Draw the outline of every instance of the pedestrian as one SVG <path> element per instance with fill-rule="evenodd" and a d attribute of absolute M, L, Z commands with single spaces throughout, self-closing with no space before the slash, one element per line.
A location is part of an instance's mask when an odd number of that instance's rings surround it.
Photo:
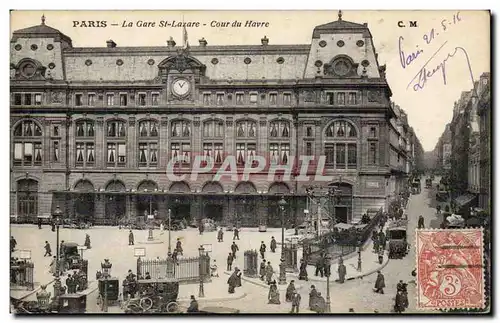
<path fill-rule="evenodd" d="M 233 236 L 233 240 L 240 240 L 239 235 L 239 231 L 237 227 L 234 227 Z"/>
<path fill-rule="evenodd" d="M 309 295 L 309 309 L 312 311 L 315 306 L 317 299 L 318 293 L 315 287 L 315 285 L 311 285 L 311 289 Z"/>
<path fill-rule="evenodd" d="M 379 248 L 379 242 L 377 230 L 376 232 L 375 230 L 372 236 L 373 247 L 373 251 L 374 253 L 378 252 Z"/>
<path fill-rule="evenodd" d="M 265 258 L 266 246 L 264 243 L 264 241 L 261 241 L 260 249 L 259 249 L 262 260 L 263 259 Z"/>
<path fill-rule="evenodd" d="M 261 280 L 264 281 L 264 277 L 266 276 L 266 261 L 267 260 L 263 259 L 260 265 L 259 273 L 260 277 Z"/>
<path fill-rule="evenodd" d="M 129 245 L 134 245 L 134 235 L 132 230 L 130 230 L 129 233 Z"/>
<path fill-rule="evenodd" d="M 375 283 L 374 290 L 377 293 L 384 294 L 383 288 L 385 288 L 385 280 L 384 276 L 381 272 L 380 270 L 378 271 L 377 272 L 377 278 Z"/>
<path fill-rule="evenodd" d="M 441 207 L 442 206 L 438 205 L 436 207 L 436 212 L 437 214 L 441 214 Z"/>
<path fill-rule="evenodd" d="M 401 313 L 405 311 L 404 301 L 404 297 L 402 291 L 397 291 L 397 293 L 395 299 L 394 311 L 397 313 Z"/>
<path fill-rule="evenodd" d="M 242 272 L 236 267 L 235 266 L 236 274 L 236 287 L 241 287 L 242 285 Z"/>
<path fill-rule="evenodd" d="M 66 241 L 62 240 L 60 244 L 59 251 L 61 255 L 64 255 L 65 253 L 64 246 L 65 248 L 64 242 Z"/>
<path fill-rule="evenodd" d="M 280 300 L 279 291 L 276 284 L 276 281 L 273 281 L 270 285 L 270 287 L 268 297 L 268 304 L 281 304 Z"/>
<path fill-rule="evenodd" d="M 346 270 L 346 266 L 342 263 L 344 262 L 339 260 L 338 267 L 338 273 L 339 277 L 338 281 L 339 283 L 343 283 L 345 282 Z"/>
<path fill-rule="evenodd" d="M 322 278 L 324 276 L 323 269 L 323 261 L 322 257 L 319 257 L 315 264 L 315 276 L 317 277 L 319 273 Z"/>
<path fill-rule="evenodd" d="M 42 218 L 38 217 L 38 229 L 42 229 Z"/>
<path fill-rule="evenodd" d="M 173 249 L 175 250 L 173 251 L 171 256 L 174 263 L 178 265 L 179 265 L 178 260 L 178 253 L 177 249 Z"/>
<path fill-rule="evenodd" d="M 218 232 L 217 236 L 218 242 L 223 242 L 223 234 L 224 236 L 223 228 L 221 227 Z"/>
<path fill-rule="evenodd" d="M 421 214 L 418 219 L 418 229 L 422 229 L 426 228 L 424 226 L 424 218 Z"/>
<path fill-rule="evenodd" d="M 325 313 L 326 309 L 326 302 L 324 298 L 321 294 L 322 293 L 318 292 L 317 295 L 315 303 L 312 309 L 311 310 L 317 313 Z"/>
<path fill-rule="evenodd" d="M 230 252 L 227 258 L 227 271 L 231 271 L 232 269 L 233 257 L 233 253 Z"/>
<path fill-rule="evenodd" d="M 292 297 L 292 308 L 290 313 L 294 313 L 294 312 L 298 314 L 299 312 L 300 303 L 301 299 L 301 295 L 296 292 L 298 291 L 295 290 Z"/>
<path fill-rule="evenodd" d="M 233 254 L 233 258 L 236 259 L 236 253 L 239 249 L 235 242 L 233 241 L 232 245 L 231 246 L 231 250 Z"/>
<path fill-rule="evenodd" d="M 187 310 L 187 313 L 195 313 L 199 312 L 199 306 L 197 300 L 196 300 L 194 295 L 191 295 L 190 298 L 191 300 L 190 305 Z"/>
<path fill-rule="evenodd" d="M 382 264 L 383 262 L 384 254 L 384 250 L 381 246 L 378 253 L 378 258 L 379 264 Z"/>
<path fill-rule="evenodd" d="M 51 247 L 49 243 L 47 242 L 49 241 L 45 241 L 45 252 L 44 257 L 47 256 L 52 256 L 51 251 Z"/>
<path fill-rule="evenodd" d="M 299 276 L 299 280 L 303 280 L 308 281 L 307 264 L 307 262 L 303 259 L 301 259 L 300 262 Z"/>
<path fill-rule="evenodd" d="M 55 232 L 56 228 L 55 230 L 55 223 L 53 220 L 51 223 L 51 231 L 54 232 Z"/>
<path fill-rule="evenodd" d="M 10 250 L 12 253 L 15 249 L 17 245 L 17 243 L 16 239 L 12 236 L 11 235 L 10 242 Z"/>
<path fill-rule="evenodd" d="M 219 277 L 217 269 L 218 268 L 216 262 L 216 261 L 214 258 L 213 263 L 210 267 L 211 273 L 211 277 Z"/>
<path fill-rule="evenodd" d="M 272 277 L 274 273 L 274 271 L 272 266 L 269 260 L 267 263 L 267 265 L 265 270 L 266 274 L 266 281 L 268 285 L 272 282 Z"/>
<path fill-rule="evenodd" d="M 276 240 L 275 239 L 273 235 L 271 239 L 270 246 L 271 252 L 275 253 L 277 246 Z"/>
<path fill-rule="evenodd" d="M 294 280 L 291 280 L 286 290 L 285 298 L 287 302 L 291 302 L 293 298 L 293 294 L 296 292 L 296 288 L 294 282 Z"/>
<path fill-rule="evenodd" d="M 57 261 L 56 256 L 53 256 L 53 259 L 51 260 L 49 272 L 50 273 L 54 275 L 56 275 L 56 271 Z"/>
<path fill-rule="evenodd" d="M 204 231 L 204 223 L 201 221 L 200 221 L 198 226 L 199 234 L 202 235 Z"/>
<path fill-rule="evenodd" d="M 149 280 L 151 279 L 151 276 L 149 272 L 146 272 L 145 275 L 144 279 Z"/>
<path fill-rule="evenodd" d="M 91 249 L 91 243 L 89 234 L 86 234 L 86 236 L 85 240 L 84 245 L 87 249 Z"/>
<path fill-rule="evenodd" d="M 176 246 L 176 250 L 178 254 L 183 255 L 182 241 L 181 243 L 180 238 L 177 238 Z"/>
<path fill-rule="evenodd" d="M 385 251 L 386 246 L 386 242 L 387 240 L 385 235 L 382 229 L 381 229 L 378 235 L 379 239 L 379 243 L 380 247 L 384 249 Z"/>
<path fill-rule="evenodd" d="M 227 284 L 228 282 L 228 292 L 229 294 L 233 294 L 235 291 L 236 286 L 237 288 L 237 274 L 238 268 L 235 268 L 234 272 L 231 275 L 228 279 Z"/>
<path fill-rule="evenodd" d="M 70 273 L 69 275 L 68 273 L 68 276 L 65 281 L 68 293 L 68 294 L 72 294 L 73 292 L 73 278 Z"/>

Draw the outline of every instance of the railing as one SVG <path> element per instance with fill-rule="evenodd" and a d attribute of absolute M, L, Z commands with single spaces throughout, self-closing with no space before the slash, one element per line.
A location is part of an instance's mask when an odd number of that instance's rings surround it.
<path fill-rule="evenodd" d="M 201 276 L 205 282 L 210 281 L 209 266 L 210 268 L 210 258 L 207 254 L 200 257 L 179 258 L 176 263 L 172 258 L 162 259 L 149 259 L 145 260 L 138 257 L 137 264 L 137 275 L 144 277 L 148 272 L 152 279 L 157 279 L 172 278 L 176 279 L 180 282 L 188 283 L 199 282 Z"/>
<path fill-rule="evenodd" d="M 21 288 L 25 288 L 28 290 L 34 290 L 34 263 L 27 261 L 26 262 L 22 261 L 11 265 L 10 270 L 10 283 L 12 288 L 20 287 Z"/>

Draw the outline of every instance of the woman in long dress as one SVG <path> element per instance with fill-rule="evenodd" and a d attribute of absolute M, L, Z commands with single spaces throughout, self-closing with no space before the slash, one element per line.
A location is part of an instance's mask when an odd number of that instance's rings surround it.
<path fill-rule="evenodd" d="M 280 301 L 280 297 L 278 289 L 275 281 L 271 283 L 268 296 L 268 304 L 281 304 Z"/>
<path fill-rule="evenodd" d="M 54 274 L 55 274 L 56 270 L 56 256 L 53 256 L 53 258 L 50 264 L 50 266 L 49 273 Z"/>

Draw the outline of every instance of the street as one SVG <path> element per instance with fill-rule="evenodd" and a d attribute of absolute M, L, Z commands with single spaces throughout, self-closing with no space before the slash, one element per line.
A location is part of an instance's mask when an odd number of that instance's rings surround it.
<path fill-rule="evenodd" d="M 182 231 L 172 232 L 172 250 L 178 237 L 182 242 L 185 257 L 197 256 L 199 245 L 205 245 L 211 258 L 211 263 L 215 259 L 218 265 L 219 277 L 206 284 L 205 291 L 205 299 L 200 299 L 200 306 L 223 306 L 237 309 L 244 313 L 283 313 L 290 311 L 291 305 L 285 301 L 284 285 L 280 287 L 281 305 L 267 305 L 268 287 L 263 285 L 259 285 L 243 280 L 241 290 L 247 296 L 237 299 L 228 299 L 227 287 L 226 262 L 233 236 L 232 231 L 224 231 L 224 242 L 217 243 L 217 232 L 204 232 L 201 236 L 196 229 L 189 228 Z M 129 269 L 136 271 L 135 247 L 146 247 L 146 259 L 165 258 L 168 248 L 168 231 L 154 230 L 155 244 L 146 244 L 148 231 L 134 231 L 136 246 L 128 246 L 128 230 L 111 227 L 96 227 L 88 230 L 66 229 L 60 228 L 60 241 L 75 242 L 82 245 L 87 232 L 91 237 L 92 249 L 84 251 L 84 258 L 89 260 L 89 281 L 95 281 L 95 273 L 101 269 L 101 262 L 108 257 L 113 265 L 111 275 L 118 278 L 121 283 Z M 376 277 L 376 272 L 359 279 L 351 280 L 341 284 L 335 282 L 337 263 L 332 263 L 332 275 L 330 284 L 331 302 L 331 310 L 335 313 L 345 313 L 352 309 L 357 313 L 391 312 L 393 306 L 397 283 L 401 280 L 408 282 L 412 281 L 411 271 L 415 268 L 415 253 L 413 247 L 404 259 L 391 259 L 382 271 L 385 276 L 386 289 L 384 295 L 373 293 L 373 288 Z M 51 243 L 54 256 L 56 247 L 56 235 L 47 225 L 40 230 L 34 225 L 12 225 L 12 234 L 18 241 L 18 249 L 32 250 L 32 260 L 35 264 L 35 281 L 45 283 L 53 279 L 48 272 L 51 257 L 43 257 L 44 252 L 43 245 L 46 240 Z M 239 248 L 233 267 L 244 268 L 243 251 L 248 250 L 258 250 L 262 240 L 267 245 L 266 260 L 270 260 L 277 273 L 280 255 L 280 245 L 275 253 L 269 252 L 269 243 L 272 235 L 280 242 L 281 229 L 270 229 L 262 234 L 255 228 L 243 228 L 240 233 L 240 240 L 235 241 Z M 436 215 L 433 202 L 430 198 L 435 196 L 434 189 L 430 190 L 423 188 L 420 194 L 411 196 L 407 208 L 408 222 L 408 241 L 414 245 L 418 216 L 423 215 L 426 226 L 439 227 L 440 222 Z M 326 281 L 300 281 L 296 280 L 296 284 L 302 297 L 301 311 L 307 312 L 309 287 L 314 284 L 326 299 Z M 197 284 L 180 285 L 179 299 L 188 299 L 191 294 L 197 296 Z M 408 285 L 409 299 L 408 312 L 415 312 L 415 285 L 411 283 Z M 91 312 L 99 310 L 95 303 L 98 292 L 94 292 L 89 295 L 87 310 Z M 309 278 L 313 277 L 314 267 L 308 266 Z M 298 250 L 299 259 L 303 251 Z M 288 276 L 287 282 L 294 278 Z"/>

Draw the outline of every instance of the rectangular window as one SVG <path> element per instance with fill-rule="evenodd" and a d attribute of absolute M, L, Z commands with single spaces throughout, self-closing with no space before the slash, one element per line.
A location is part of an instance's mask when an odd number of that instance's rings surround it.
<path fill-rule="evenodd" d="M 334 105 L 334 93 L 329 93 L 325 94 L 327 95 L 327 104 L 330 105 Z"/>
<path fill-rule="evenodd" d="M 204 94 L 203 95 L 203 103 L 205 106 L 209 106 L 211 103 L 210 101 L 211 95 L 210 93 L 206 93 Z"/>
<path fill-rule="evenodd" d="M 53 129 L 53 136 L 58 137 L 59 135 L 59 126 L 54 126 Z"/>
<path fill-rule="evenodd" d="M 83 95 L 81 94 L 75 94 L 75 106 L 81 106 L 83 105 L 83 101 L 82 99 Z"/>
<path fill-rule="evenodd" d="M 338 100 L 337 104 L 338 102 L 338 105 L 345 105 L 345 93 L 338 93 L 337 96 Z"/>
<path fill-rule="evenodd" d="M 276 105 L 277 103 L 277 94 L 275 93 L 270 93 L 269 96 L 269 101 L 270 105 Z"/>
<path fill-rule="evenodd" d="M 171 158 L 173 163 L 177 162 L 179 160 L 180 152 L 180 144 L 176 143 L 172 143 L 171 146 Z"/>
<path fill-rule="evenodd" d="M 108 94 L 106 95 L 107 101 L 107 106 L 113 106 L 114 104 L 114 94 Z"/>
<path fill-rule="evenodd" d="M 123 93 L 124 94 L 120 94 L 120 106 L 127 106 L 128 102 L 127 94 Z"/>
<path fill-rule="evenodd" d="M 240 164 L 240 166 L 245 164 L 245 144 L 243 143 L 239 143 L 237 144 L 236 145 L 236 161 L 239 166 Z"/>
<path fill-rule="evenodd" d="M 250 93 L 250 103 L 257 103 L 257 95 L 256 93 L 252 93 L 251 95 Z"/>
<path fill-rule="evenodd" d="M 19 93 L 15 93 L 14 96 L 14 105 L 22 105 L 22 95 Z"/>
<path fill-rule="evenodd" d="M 213 157 L 212 154 L 212 144 L 210 143 L 204 143 L 203 146 L 203 156 L 207 158 L 208 161 L 209 157 Z"/>
<path fill-rule="evenodd" d="M 221 164 L 223 161 L 223 144 L 221 143 L 216 143 L 214 147 L 214 159 L 215 164 Z"/>
<path fill-rule="evenodd" d="M 34 165 L 41 165 L 42 161 L 42 144 L 39 142 L 35 143 L 34 144 Z"/>
<path fill-rule="evenodd" d="M 217 122 L 215 123 L 214 136 L 217 137 L 223 137 L 224 135 L 223 123 L 221 122 Z"/>
<path fill-rule="evenodd" d="M 58 162 L 59 160 L 59 142 L 55 141 L 53 143 L 53 149 L 52 158 L 53 162 Z"/>
<path fill-rule="evenodd" d="M 325 155 L 326 159 L 325 164 L 328 165 L 333 165 L 334 163 L 334 153 L 335 149 L 334 148 L 334 144 L 326 144 L 325 147 Z"/>
<path fill-rule="evenodd" d="M 357 165 L 357 148 L 356 144 L 353 144 L 349 143 L 348 146 L 348 168 L 351 169 L 356 169 Z"/>
<path fill-rule="evenodd" d="M 270 160 L 271 164 L 279 164 L 280 157 L 279 154 L 279 144 L 271 143 L 269 146 Z"/>
<path fill-rule="evenodd" d="M 86 146 L 86 159 L 87 165 L 93 165 L 95 161 L 95 156 L 94 143 L 87 143 Z"/>
<path fill-rule="evenodd" d="M 95 94 L 91 93 L 92 94 L 88 94 L 88 105 L 91 106 L 95 106 L 95 102 L 96 98 Z"/>
<path fill-rule="evenodd" d="M 283 102 L 285 106 L 287 106 L 291 105 L 291 94 L 289 93 L 284 93 L 283 96 Z"/>
<path fill-rule="evenodd" d="M 140 93 L 138 97 L 139 102 L 139 106 L 146 106 L 146 94 L 144 93 Z"/>
<path fill-rule="evenodd" d="M 377 162 L 377 144 L 375 143 L 370 143 L 369 148 L 369 163 L 372 164 L 376 164 Z"/>
<path fill-rule="evenodd" d="M 313 130 L 312 126 L 307 126 L 306 129 L 306 137 L 313 137 Z"/>
<path fill-rule="evenodd" d="M 308 156 L 313 156 L 313 154 L 312 143 L 310 142 L 306 142 L 305 151 L 305 155 Z"/>
<path fill-rule="evenodd" d="M 282 165 L 285 165 L 289 163 L 290 151 L 290 145 L 288 144 L 281 144 L 281 156 L 280 160 Z"/>
<path fill-rule="evenodd" d="M 21 143 L 15 143 L 14 146 L 14 161 L 16 161 L 21 162 L 23 157 L 23 144 Z"/>
<path fill-rule="evenodd" d="M 211 122 L 205 122 L 203 125 L 203 136 L 205 137 L 209 137 L 213 136 L 213 123 Z"/>
<path fill-rule="evenodd" d="M 126 144 L 122 143 L 120 144 L 118 144 L 118 165 L 120 166 L 124 166 L 126 161 Z"/>
<path fill-rule="evenodd" d="M 152 96 L 152 106 L 158 106 L 159 104 L 159 94 L 157 93 L 153 93 Z"/>
<path fill-rule="evenodd" d="M 114 166 L 116 162 L 117 158 L 116 153 L 116 144 L 114 143 L 108 143 L 107 146 L 107 154 L 108 152 L 107 161 L 109 165 Z"/>
<path fill-rule="evenodd" d="M 35 105 L 41 105 L 42 103 L 42 95 L 40 93 L 36 93 L 38 94 L 35 94 Z"/>
<path fill-rule="evenodd" d="M 243 95 L 242 93 L 237 93 L 236 96 L 236 104 L 238 105 L 242 105 L 244 104 Z"/>
<path fill-rule="evenodd" d="M 345 144 L 336 144 L 336 168 L 343 169 L 347 168 L 346 167 L 346 148 Z"/>
<path fill-rule="evenodd" d="M 251 163 L 254 161 L 256 154 L 256 144 L 252 143 L 248 143 L 247 146 L 247 160 L 250 164 Z"/>
<path fill-rule="evenodd" d="M 224 94 L 219 94 L 218 92 L 217 96 L 217 100 L 216 102 L 218 106 L 222 106 L 224 103 Z"/>
<path fill-rule="evenodd" d="M 190 143 L 182 143 L 181 147 L 183 156 L 184 157 L 183 162 L 185 164 L 189 164 L 190 162 L 190 158 L 191 154 L 190 149 Z"/>
<path fill-rule="evenodd" d="M 348 95 L 348 102 L 347 100 L 348 105 L 356 105 L 357 103 L 357 93 L 355 92 L 349 92 Z"/>
<path fill-rule="evenodd" d="M 156 143 L 150 143 L 149 146 L 150 161 L 150 165 L 155 166 L 157 165 L 158 161 L 158 144 Z"/>
<path fill-rule="evenodd" d="M 377 138 L 377 128 L 375 127 L 370 127 L 369 136 L 371 138 Z"/>
<path fill-rule="evenodd" d="M 27 163 L 31 164 L 31 163 L 33 159 L 33 144 L 31 143 L 25 143 L 24 146 L 24 162 Z"/>
<path fill-rule="evenodd" d="M 147 144 L 145 143 L 139 143 L 139 166 L 147 166 L 148 158 Z"/>
<path fill-rule="evenodd" d="M 83 143 L 76 143 L 76 165 L 79 166 L 84 164 L 85 157 L 85 153 L 84 149 L 85 147 Z"/>
<path fill-rule="evenodd" d="M 25 94 L 24 95 L 24 101 L 25 99 L 24 104 L 27 105 L 32 105 L 32 97 L 31 93 L 27 93 Z"/>

